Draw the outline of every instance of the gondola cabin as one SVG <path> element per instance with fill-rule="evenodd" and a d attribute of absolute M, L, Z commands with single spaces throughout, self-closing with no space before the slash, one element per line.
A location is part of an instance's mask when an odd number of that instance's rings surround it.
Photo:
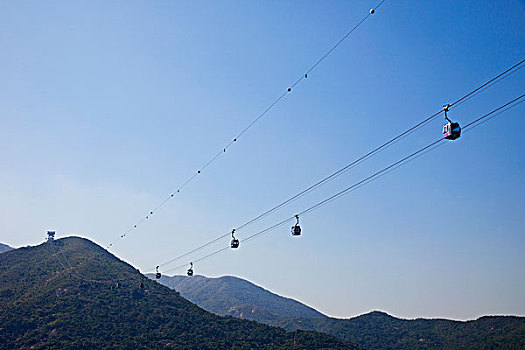
<path fill-rule="evenodd" d="M 239 243 L 240 244 L 238 239 L 235 238 L 231 240 L 231 248 L 235 248 L 234 249 L 239 247 Z"/>
<path fill-rule="evenodd" d="M 443 126 L 443 135 L 445 139 L 451 140 L 455 140 L 460 137 L 461 133 L 461 128 L 458 122 L 449 122 Z"/>
<path fill-rule="evenodd" d="M 291 233 L 293 236 L 297 236 L 301 235 L 301 227 L 299 225 L 295 225 L 291 227 Z"/>
<path fill-rule="evenodd" d="M 187 275 L 189 276 L 193 276 L 193 269 L 191 268 L 190 267 L 187 271 Z"/>
<path fill-rule="evenodd" d="M 156 279 L 160 279 L 162 275 L 161 274 L 160 272 L 156 272 L 156 276 L 155 274 Z"/>

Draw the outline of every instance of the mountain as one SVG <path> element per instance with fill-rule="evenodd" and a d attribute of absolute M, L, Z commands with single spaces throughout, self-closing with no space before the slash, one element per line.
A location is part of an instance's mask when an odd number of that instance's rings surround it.
<path fill-rule="evenodd" d="M 7 245 L 0 243 L 0 253 L 4 253 L 5 252 L 13 249 L 13 248 Z"/>
<path fill-rule="evenodd" d="M 393 317 L 385 313 L 375 311 L 370 313 L 349 319 L 342 319 L 328 318 L 323 320 L 315 319 L 294 319 L 274 324 L 289 330 L 298 329 L 324 332 L 355 343 L 369 349 L 494 349 L 525 349 L 525 317 L 501 316 L 485 316 L 472 321 L 455 321 L 443 319 L 424 319 L 406 320 Z"/>
<path fill-rule="evenodd" d="M 357 347 L 332 336 L 307 331 L 291 332 L 250 321 L 213 315 L 180 296 L 177 292 L 148 279 L 130 265 L 120 260 L 99 246 L 85 239 L 70 237 L 32 247 L 25 247 L 0 254 L 0 347 L 8 349 L 213 349 L 287 349 L 353 349 Z"/>
<path fill-rule="evenodd" d="M 201 276 L 189 277 L 183 276 L 163 277 L 159 282 L 175 289 L 184 297 L 211 312 L 221 315 L 227 315 L 254 320 L 263 323 L 284 328 L 290 331 L 300 329 L 327 333 L 369 349 L 525 349 L 525 317 L 497 316 L 486 316 L 473 321 L 464 322 L 440 319 L 425 319 L 407 320 L 396 318 L 385 313 L 376 311 L 350 319 L 339 319 L 327 317 L 311 308 L 291 299 L 281 297 L 249 282 L 235 277 L 208 278 Z"/>
<path fill-rule="evenodd" d="M 182 296 L 208 311 L 220 315 L 225 315 L 252 320 L 269 324 L 277 323 L 286 318 L 294 317 L 305 318 L 325 318 L 326 316 L 312 308 L 305 305 L 293 299 L 282 297 L 245 280 L 230 276 L 226 276 L 218 278 L 208 278 L 201 276 L 194 276 L 190 278 L 186 276 L 162 276 L 159 282 L 179 292 Z M 155 275 L 147 275 L 152 279 Z"/>

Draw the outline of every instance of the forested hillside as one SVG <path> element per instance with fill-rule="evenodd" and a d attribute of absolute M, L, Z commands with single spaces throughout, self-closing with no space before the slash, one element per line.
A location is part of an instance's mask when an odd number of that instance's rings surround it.
<path fill-rule="evenodd" d="M 290 332 L 258 323 L 227 317 L 220 317 L 207 312 L 183 298 L 177 293 L 143 276 L 131 266 L 121 261 L 100 247 L 85 239 L 71 237 L 33 247 L 22 248 L 0 254 L 0 342 L 2 348 L 61 349 L 167 349 L 289 349 L 294 347 L 304 349 L 350 349 L 356 347 L 330 336 L 311 332 Z"/>
<path fill-rule="evenodd" d="M 162 276 L 160 283 L 174 289 L 187 299 L 208 311 L 221 315 L 226 315 L 268 323 L 278 322 L 284 317 L 321 318 L 327 317 L 316 310 L 293 299 L 282 297 L 245 280 L 231 276 L 226 276 L 218 278 L 208 278 L 201 276 L 194 276 L 190 278 L 186 276 Z M 148 275 L 151 279 L 155 275 Z"/>
<path fill-rule="evenodd" d="M 227 315 L 254 320 L 271 325 L 282 327 L 288 330 L 302 329 L 327 333 L 369 349 L 525 349 L 525 317 L 497 316 L 486 316 L 472 321 L 464 322 L 440 319 L 426 319 L 406 320 L 393 317 L 385 313 L 376 311 L 349 319 L 329 318 L 294 300 L 281 297 L 249 282 L 235 277 L 208 278 L 201 276 L 188 277 L 184 276 L 174 276 L 172 277 L 163 277 L 160 281 L 180 292 L 184 296 L 207 310 L 222 315 Z"/>
<path fill-rule="evenodd" d="M 13 249 L 13 248 L 7 245 L 0 243 L 0 253 L 2 253 Z"/>
<path fill-rule="evenodd" d="M 487 316 L 474 320 L 465 322 L 440 319 L 424 319 L 406 320 L 393 317 L 385 313 L 376 311 L 350 319 L 337 319 L 333 318 L 321 319 L 290 319 L 274 324 L 290 330 L 296 329 L 311 330 L 328 333 L 370 349 L 487 349 L 525 349 L 525 317 L 499 316 Z"/>

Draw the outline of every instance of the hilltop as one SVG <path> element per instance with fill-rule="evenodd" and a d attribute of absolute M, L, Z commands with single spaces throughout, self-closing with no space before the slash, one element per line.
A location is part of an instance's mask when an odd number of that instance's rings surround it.
<path fill-rule="evenodd" d="M 257 321 L 291 330 L 301 329 L 327 333 L 359 345 L 367 349 L 521 349 L 525 349 L 525 317 L 499 316 L 485 316 L 476 320 L 463 322 L 441 319 L 427 319 L 405 320 L 394 317 L 383 312 L 375 311 L 349 319 L 330 318 L 299 302 L 289 298 L 284 298 L 242 279 L 229 276 L 217 278 L 175 276 L 171 277 L 163 276 L 160 282 L 177 290 L 186 298 L 207 310 L 220 315 L 228 315 Z"/>
<path fill-rule="evenodd" d="M 312 332 L 291 332 L 250 321 L 213 315 L 185 299 L 176 292 L 146 278 L 130 265 L 120 260 L 99 246 L 85 239 L 70 237 L 32 247 L 25 247 L 0 254 L 0 322 L 0 343 L 7 348 L 58 349 L 90 349 L 95 348 L 128 349 L 163 349 L 168 348 L 183 349 L 241 349 L 246 348 L 269 349 L 297 347 L 303 349 L 356 349 L 353 345 L 330 336 Z"/>
<path fill-rule="evenodd" d="M 0 243 L 0 253 L 4 253 L 5 252 L 13 249 L 13 248 L 5 244 Z"/>
<path fill-rule="evenodd" d="M 208 278 L 201 276 L 194 276 L 190 278 L 183 276 L 162 276 L 159 282 L 179 292 L 182 296 L 208 311 L 221 315 L 226 315 L 268 323 L 276 323 L 287 317 L 314 318 L 322 318 L 327 317 L 316 310 L 293 299 L 280 296 L 250 282 L 233 276 L 227 276 L 216 278 Z M 147 275 L 151 278 L 155 275 Z"/>

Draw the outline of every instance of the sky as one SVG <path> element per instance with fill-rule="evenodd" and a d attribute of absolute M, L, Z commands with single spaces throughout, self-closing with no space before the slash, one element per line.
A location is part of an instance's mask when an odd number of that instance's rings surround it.
<path fill-rule="evenodd" d="M 0 242 L 16 247 L 40 244 L 50 228 L 60 237 L 81 235 L 106 248 L 188 179 L 300 77 L 379 2 L 358 0 L 354 1 L 154 1 L 1 1 L 0 11 Z M 399 317 L 471 319 L 484 315 L 525 315 L 525 140 L 523 136 L 525 103 L 369 184 L 300 218 L 303 233 L 299 238 L 290 236 L 292 221 L 243 245 L 244 238 L 295 214 L 441 137 L 443 116 L 317 190 L 237 233 L 241 248 L 227 251 L 195 264 L 195 274 L 210 276 L 234 275 L 311 306 L 332 317 L 350 317 L 378 309 Z M 142 225 L 112 246 L 110 252 L 145 272 L 231 230 L 290 197 L 410 127 L 525 58 L 525 3 L 521 1 L 458 1 L 420 2 L 386 0 L 384 4 L 220 157 Z M 524 68 L 449 112 L 450 118 L 464 124 L 525 93 Z M 165 270 L 186 264 L 230 244 L 228 238 L 166 266 Z M 184 274 L 185 267 L 167 274 Z"/>

